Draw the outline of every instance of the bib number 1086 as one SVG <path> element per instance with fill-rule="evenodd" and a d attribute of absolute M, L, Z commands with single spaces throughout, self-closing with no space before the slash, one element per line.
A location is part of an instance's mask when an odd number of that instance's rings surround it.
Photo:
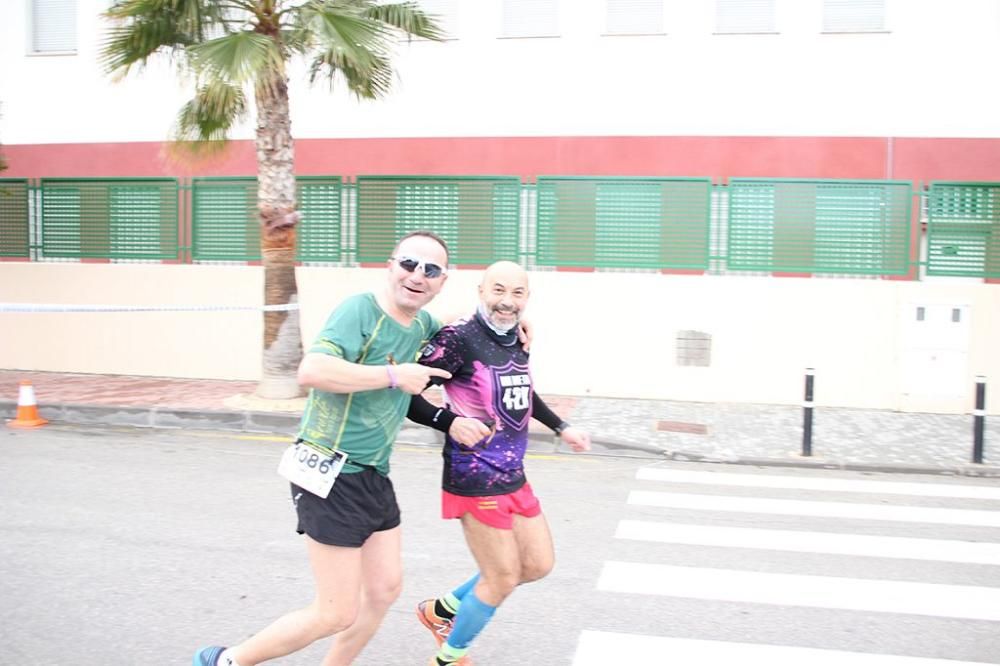
<path fill-rule="evenodd" d="M 284 453 L 278 467 L 279 474 L 296 485 L 324 499 L 328 496 L 336 478 L 346 462 L 347 455 L 339 450 L 322 449 L 299 440 L 290 446 Z"/>

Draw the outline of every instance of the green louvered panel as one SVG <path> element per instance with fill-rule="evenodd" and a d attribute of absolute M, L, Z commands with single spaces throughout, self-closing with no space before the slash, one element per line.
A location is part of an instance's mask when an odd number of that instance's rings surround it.
<path fill-rule="evenodd" d="M 196 178 L 192 180 L 192 256 L 194 260 L 212 260 L 249 261 L 260 260 L 260 224 L 257 209 L 257 180 L 251 176 L 230 178 Z"/>
<path fill-rule="evenodd" d="M 971 183 L 933 182 L 928 197 L 928 274 L 990 278 L 1000 278 L 1000 183 Z"/>
<path fill-rule="evenodd" d="M 727 267 L 731 270 L 849 274 L 903 275 L 910 271 L 912 183 L 900 181 L 773 180 L 755 179 L 731 179 L 729 184 L 728 243 Z"/>
<path fill-rule="evenodd" d="M 551 266 L 575 266 L 604 268 L 707 269 L 709 258 L 709 229 L 711 202 L 711 183 L 709 179 L 539 177 L 537 183 L 537 264 Z"/>
<path fill-rule="evenodd" d="M 466 176 L 460 177 L 379 176 L 362 176 L 357 178 L 357 230 L 358 262 L 383 262 L 389 257 L 399 237 L 416 230 L 429 230 L 441 236 L 449 245 L 451 264 L 485 265 L 501 259 L 517 261 L 520 211 L 520 180 L 516 177 Z"/>
<path fill-rule="evenodd" d="M 41 179 L 41 252 L 43 257 L 133 259 L 174 259 L 178 253 L 178 182 L 174 179 Z"/>
<path fill-rule="evenodd" d="M 342 180 L 338 177 L 300 177 L 296 179 L 299 210 L 303 217 L 298 226 L 297 241 L 297 257 L 299 261 L 316 262 L 336 262 L 342 260 L 341 212 Z"/>
<path fill-rule="evenodd" d="M 21 257 L 28 258 L 30 254 L 29 216 L 29 188 L 28 181 L 24 179 L 0 179 L 0 256 L 7 257 Z"/>

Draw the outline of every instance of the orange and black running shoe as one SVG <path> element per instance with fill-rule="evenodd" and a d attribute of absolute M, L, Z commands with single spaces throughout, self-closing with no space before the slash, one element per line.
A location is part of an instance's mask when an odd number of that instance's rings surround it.
<path fill-rule="evenodd" d="M 428 599 L 418 603 L 416 613 L 419 620 L 433 635 L 439 647 L 446 641 L 453 628 L 453 619 L 440 617 L 435 611 L 435 599 Z M 448 662 L 448 666 L 473 666 L 472 660 L 468 656 L 464 656 L 456 661 Z M 438 666 L 441 662 L 435 657 L 430 661 L 430 666 Z"/>
<path fill-rule="evenodd" d="M 453 627 L 453 618 L 442 618 L 435 611 L 435 599 L 428 599 L 418 603 L 416 612 L 419 620 L 426 628 L 432 632 L 438 646 L 441 646 L 447 639 L 450 634 Z"/>

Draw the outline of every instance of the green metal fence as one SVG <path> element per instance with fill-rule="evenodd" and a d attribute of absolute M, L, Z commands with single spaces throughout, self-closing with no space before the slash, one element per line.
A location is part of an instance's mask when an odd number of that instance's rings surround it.
<path fill-rule="evenodd" d="M 299 261 L 310 262 L 338 262 L 344 259 L 345 244 L 342 232 L 342 210 L 343 186 L 342 179 L 338 177 L 298 177 L 296 181 L 299 210 L 302 214 L 302 222 L 298 225 L 297 238 L 297 257 Z"/>
<path fill-rule="evenodd" d="M 192 236 L 192 259 L 200 261 L 212 260 L 221 261 L 251 261 L 260 260 L 260 224 L 257 209 L 257 179 L 252 177 L 193 178 L 191 194 Z"/>
<path fill-rule="evenodd" d="M 1000 183 L 931 182 L 928 195 L 928 252 L 927 273 L 931 275 L 1000 278 Z"/>
<path fill-rule="evenodd" d="M 29 184 L 27 179 L 0 179 L 0 256 L 5 257 L 30 258 L 30 224 L 29 201 Z"/>
<path fill-rule="evenodd" d="M 437 232 L 450 244 L 452 264 L 483 266 L 499 259 L 527 260 L 529 265 L 547 267 L 862 275 L 912 275 L 918 263 L 910 181 L 735 178 L 714 190 L 709 179 L 540 176 L 536 185 L 522 185 L 517 177 L 479 176 L 362 176 L 351 186 L 338 177 L 297 177 L 297 204 L 303 216 L 297 232 L 299 262 L 384 262 L 400 235 L 422 228 Z M 193 178 L 189 188 L 170 178 L 49 179 L 0 179 L 0 257 L 17 259 L 90 258 L 137 260 L 256 261 L 261 260 L 256 178 L 252 177 Z M 926 274 L 1000 279 L 1000 183 L 937 182 L 931 184 L 924 197 L 928 221 Z M 189 236 L 190 249 L 178 245 Z"/>
<path fill-rule="evenodd" d="M 56 178 L 40 180 L 40 256 L 48 258 L 174 259 L 178 256 L 178 180 L 169 178 L 111 179 L 87 179 Z"/>
<path fill-rule="evenodd" d="M 729 270 L 862 275 L 905 275 L 911 271 L 911 213 L 912 183 L 902 181 L 760 179 L 738 178 L 729 181 L 727 264 Z"/>
<path fill-rule="evenodd" d="M 449 245 L 451 264 L 484 265 L 500 259 L 516 260 L 519 250 L 520 202 L 521 185 L 518 177 L 466 176 L 358 176 L 357 181 L 357 258 L 359 262 L 383 262 L 389 257 L 399 236 L 415 230 L 429 230 L 441 236 Z"/>
<path fill-rule="evenodd" d="M 695 178 L 628 178 L 547 176 L 537 179 L 536 265 L 608 268 L 638 268 L 707 269 L 709 258 L 709 227 L 711 203 L 711 180 Z"/>

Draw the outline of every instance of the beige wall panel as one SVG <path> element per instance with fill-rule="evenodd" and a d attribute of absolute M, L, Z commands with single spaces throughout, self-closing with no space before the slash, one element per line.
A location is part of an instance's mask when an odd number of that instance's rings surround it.
<path fill-rule="evenodd" d="M 987 392 L 989 413 L 1000 412 L 1000 287 L 964 280 L 903 281 L 560 272 L 531 272 L 532 299 L 527 313 L 537 329 L 532 365 L 538 388 L 542 393 L 713 402 L 800 404 L 806 367 L 815 367 L 817 405 L 959 413 L 971 411 L 975 375 L 985 375 L 995 383 Z M 259 378 L 261 316 L 251 312 L 90 313 L 0 313 L 0 367 L 37 370 L 237 379 Z M 0 263 L 0 302 L 135 305 L 261 305 L 263 271 L 258 267 L 26 263 Z M 905 385 L 903 311 L 915 304 L 966 307 L 970 318 L 961 384 L 950 398 L 914 397 Z M 298 273 L 303 341 L 308 348 L 335 306 L 350 294 L 383 289 L 387 279 L 383 269 L 300 267 Z M 454 270 L 430 311 L 445 320 L 473 312 L 482 270 Z M 711 335 L 711 363 L 707 368 L 677 365 L 676 334 L 688 329 Z"/>

